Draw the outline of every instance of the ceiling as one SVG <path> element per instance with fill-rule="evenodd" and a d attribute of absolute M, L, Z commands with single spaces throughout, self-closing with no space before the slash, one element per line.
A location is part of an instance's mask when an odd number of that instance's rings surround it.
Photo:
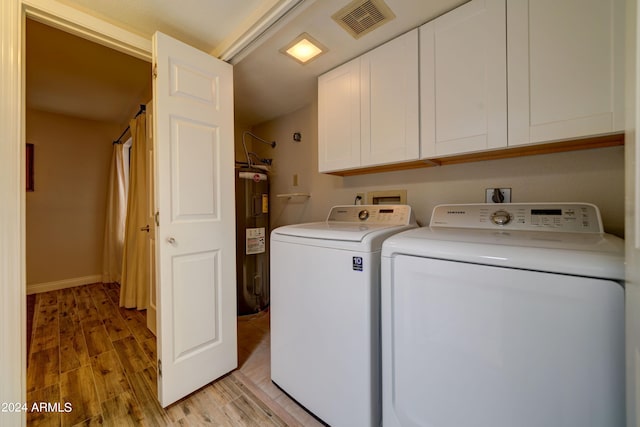
<path fill-rule="evenodd" d="M 127 123 L 138 108 L 137 102 L 145 102 L 151 99 L 151 64 L 147 62 L 34 21 L 27 19 L 26 38 L 26 102 L 27 108 L 88 119 L 119 124 Z"/>
<path fill-rule="evenodd" d="M 315 99 L 318 75 L 462 4 L 468 0 L 384 0 L 397 17 L 393 20 L 356 40 L 330 18 L 333 14 L 348 4 L 350 0 L 302 0 L 293 10 L 273 25 L 247 48 L 228 60 L 234 64 L 235 109 L 236 120 L 244 126 L 255 125 L 303 107 Z M 150 94 L 150 64 L 33 21 L 27 21 L 27 107 L 98 120 L 124 123 L 137 108 L 136 102 L 146 93 Z M 284 3 L 295 4 L 293 0 L 135 0 L 112 0 L 105 2 L 90 0 L 56 0 L 147 38 L 158 30 L 216 56 L 224 55 L 229 47 Z M 329 48 L 328 52 L 304 66 L 278 52 L 304 31 Z"/>

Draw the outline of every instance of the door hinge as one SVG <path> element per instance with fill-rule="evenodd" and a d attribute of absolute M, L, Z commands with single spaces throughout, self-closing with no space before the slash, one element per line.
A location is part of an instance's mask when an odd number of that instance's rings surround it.
<path fill-rule="evenodd" d="M 161 378 L 162 374 L 162 364 L 161 359 L 158 359 L 158 374 Z"/>
<path fill-rule="evenodd" d="M 157 78 L 158 74 L 158 67 L 156 62 L 153 67 L 153 70 L 152 75 L 153 73 L 153 78 Z"/>
<path fill-rule="evenodd" d="M 159 211 L 157 211 L 154 216 L 156 225 L 158 228 L 159 224 Z"/>

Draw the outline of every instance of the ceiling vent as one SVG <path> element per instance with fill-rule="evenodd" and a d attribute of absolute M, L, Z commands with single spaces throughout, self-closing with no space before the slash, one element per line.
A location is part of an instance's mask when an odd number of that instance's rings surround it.
<path fill-rule="evenodd" d="M 382 0 L 354 0 L 331 17 L 350 34 L 357 39 L 395 18 L 395 14 L 391 10 Z"/>

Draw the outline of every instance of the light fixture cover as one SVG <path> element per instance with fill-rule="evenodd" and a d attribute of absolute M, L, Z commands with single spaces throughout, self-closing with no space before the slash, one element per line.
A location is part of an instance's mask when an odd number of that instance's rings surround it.
<path fill-rule="evenodd" d="M 308 63 L 322 54 L 326 53 L 328 49 L 308 34 L 306 33 L 302 33 L 286 46 L 279 50 L 280 52 L 289 56 L 302 64 L 306 64 Z"/>

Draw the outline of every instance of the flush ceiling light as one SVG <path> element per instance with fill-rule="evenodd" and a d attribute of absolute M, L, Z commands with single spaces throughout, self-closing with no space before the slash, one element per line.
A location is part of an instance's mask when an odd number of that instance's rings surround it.
<path fill-rule="evenodd" d="M 329 50 L 307 33 L 303 33 L 279 51 L 291 57 L 300 63 L 305 64 L 316 58 L 322 54 L 327 52 Z"/>

